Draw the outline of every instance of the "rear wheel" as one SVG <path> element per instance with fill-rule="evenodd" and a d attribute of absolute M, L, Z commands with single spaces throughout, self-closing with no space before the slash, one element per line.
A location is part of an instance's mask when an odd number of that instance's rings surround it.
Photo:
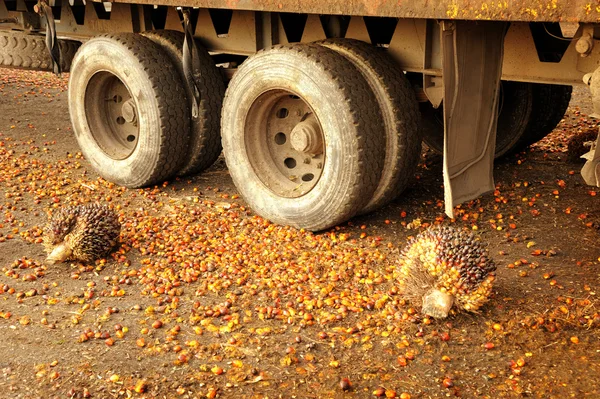
<path fill-rule="evenodd" d="M 200 65 L 198 70 L 193 71 L 193 76 L 200 93 L 200 100 L 198 117 L 190 121 L 190 138 L 187 157 L 183 165 L 177 174 L 181 176 L 199 173 L 212 165 L 221 153 L 220 124 L 220 114 L 225 88 L 223 79 L 208 52 L 197 43 Z M 161 46 L 178 70 L 181 80 L 185 82 L 182 62 L 184 37 L 182 32 L 165 30 L 159 31 L 144 32 L 142 34 Z M 193 95 L 191 89 L 188 85 L 184 85 L 189 100 Z"/>
<path fill-rule="evenodd" d="M 260 215 L 277 223 L 313 230 L 322 230 L 347 220 L 361 210 L 372 197 L 381 177 L 385 146 L 380 112 L 374 95 L 359 71 L 344 57 L 329 49 L 316 45 L 277 46 L 249 57 L 237 71 L 227 89 L 222 112 L 222 128 L 223 150 L 230 173 L 237 188 L 254 210 Z"/>
<path fill-rule="evenodd" d="M 502 81 L 500 94 L 495 153 L 495 158 L 499 158 L 512 150 L 527 130 L 532 110 L 533 98 L 532 84 L 528 83 L 508 81 Z M 429 103 L 420 103 L 423 129 L 423 140 L 434 152 L 443 153 L 444 143 L 443 104 L 437 110 Z"/>
<path fill-rule="evenodd" d="M 74 131 L 79 144 L 86 158 L 100 175 L 111 181 L 127 187 L 140 187 L 158 183 L 173 176 L 185 159 L 190 117 L 186 95 L 182 83 L 169 59 L 156 44 L 149 39 L 137 34 L 114 34 L 94 38 L 82 45 L 74 58 L 69 83 L 69 108 Z"/>
<path fill-rule="evenodd" d="M 405 76 L 396 63 L 384 52 L 364 42 L 348 39 L 331 39 L 317 43 L 341 54 L 353 63 L 363 75 L 374 93 L 382 114 L 385 132 L 385 156 L 381 179 L 371 199 L 360 213 L 372 212 L 396 198 L 406 188 L 413 177 L 420 157 L 421 145 L 421 137 L 419 127 L 419 114 L 418 107 L 413 90 Z"/>
<path fill-rule="evenodd" d="M 0 65 L 4 66 L 34 70 L 47 71 L 53 71 L 52 62 L 49 52 L 46 46 L 44 36 L 39 35 L 35 35 L 14 31 L 0 31 Z M 77 41 L 60 39 L 58 42 L 61 56 L 60 60 L 61 70 L 65 72 L 69 72 L 74 55 L 81 44 Z"/>
<path fill-rule="evenodd" d="M 572 90 L 572 86 L 544 84 L 532 84 L 532 93 L 533 97 L 531 117 L 526 130 L 511 151 L 520 151 L 541 140 L 553 131 L 563 118 L 570 102 Z"/>

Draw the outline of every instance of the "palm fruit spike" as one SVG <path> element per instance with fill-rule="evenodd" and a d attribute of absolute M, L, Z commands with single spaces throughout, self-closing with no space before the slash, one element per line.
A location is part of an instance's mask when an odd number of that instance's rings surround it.
<path fill-rule="evenodd" d="M 488 299 L 492 290 L 496 267 L 480 241 L 470 232 L 448 227 L 433 227 L 422 232 L 409 241 L 401 253 L 399 267 L 396 271 L 401 291 L 409 301 L 416 306 L 421 305 L 422 313 L 437 318 L 447 318 L 451 308 L 472 312 L 476 312 Z"/>
<path fill-rule="evenodd" d="M 108 255 L 118 241 L 121 227 L 116 213 L 106 206 L 97 204 L 73 206 L 63 208 L 54 213 L 44 231 L 44 243 L 45 249 L 49 254 L 46 261 L 52 264 L 69 260 L 77 260 L 90 262 Z"/>

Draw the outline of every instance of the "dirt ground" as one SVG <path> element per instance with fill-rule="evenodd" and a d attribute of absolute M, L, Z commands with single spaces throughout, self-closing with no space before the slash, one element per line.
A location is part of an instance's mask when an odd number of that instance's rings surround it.
<path fill-rule="evenodd" d="M 597 293 L 600 289 L 599 190 L 585 185 L 578 173 L 581 165 L 566 162 L 566 138 L 597 124 L 586 116 L 590 112 L 586 90 L 577 89 L 567 115 L 552 135 L 529 151 L 496 163 L 496 191 L 459 208 L 460 216 L 455 222 L 443 215 L 441 157 L 426 151 L 414 185 L 402 198 L 376 213 L 355 219 L 328 232 L 314 234 L 272 224 L 254 215 L 237 195 L 222 159 L 206 173 L 142 190 L 123 189 L 101 179 L 81 156 L 69 125 L 65 76 L 0 69 L 0 368 L 0 397 L 5 398 L 373 398 L 378 396 L 392 398 L 600 398 L 600 312 Z M 458 314 L 442 322 L 422 317 L 398 294 L 392 273 L 404 242 L 432 223 L 471 228 L 483 239 L 498 267 L 493 297 L 479 314 Z M 40 235 L 50 209 L 87 202 L 112 203 L 122 220 L 121 246 L 109 259 L 92 264 L 70 263 L 47 265 Z"/>

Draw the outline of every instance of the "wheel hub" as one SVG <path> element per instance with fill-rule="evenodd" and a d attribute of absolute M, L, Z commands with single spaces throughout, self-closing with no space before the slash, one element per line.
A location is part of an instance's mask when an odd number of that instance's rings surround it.
<path fill-rule="evenodd" d="M 291 132 L 290 137 L 291 146 L 297 151 L 310 155 L 317 155 L 322 153 L 323 149 L 322 134 L 319 123 L 313 115 L 307 119 L 301 122 L 296 125 Z"/>
<path fill-rule="evenodd" d="M 91 133 L 100 148 L 110 157 L 117 160 L 125 159 L 133 153 L 137 144 L 139 133 L 137 109 L 136 103 L 124 82 L 110 72 L 102 71 L 93 75 L 88 83 L 84 105 Z"/>
<path fill-rule="evenodd" d="M 133 99 L 129 99 L 123 103 L 121 111 L 122 111 L 123 118 L 124 118 L 126 122 L 136 125 L 137 123 L 137 111 L 134 100 Z"/>
<path fill-rule="evenodd" d="M 247 133 L 246 144 L 250 162 L 256 173 L 265 185 L 276 194 L 283 197 L 294 198 L 305 195 L 313 189 L 323 173 L 326 154 L 326 142 L 324 133 L 317 116 L 309 104 L 295 94 L 288 91 L 276 89 L 264 93 L 256 99 L 246 118 Z"/>

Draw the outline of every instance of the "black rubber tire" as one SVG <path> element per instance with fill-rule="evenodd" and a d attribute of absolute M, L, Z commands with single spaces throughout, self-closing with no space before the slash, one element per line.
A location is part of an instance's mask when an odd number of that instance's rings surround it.
<path fill-rule="evenodd" d="M 499 106 L 500 110 L 497 127 L 495 158 L 497 159 L 511 152 L 526 131 L 528 127 L 533 105 L 533 92 L 531 83 L 508 81 L 502 81 L 502 94 Z M 423 131 L 423 141 L 434 151 L 443 154 L 443 138 L 444 134 L 443 121 L 443 104 L 437 110 L 428 102 L 420 103 Z"/>
<path fill-rule="evenodd" d="M 11 31 L 0 31 L 0 66 L 43 71 L 53 71 L 51 58 L 45 43 L 45 36 L 28 34 L 23 32 Z M 61 67 L 63 72 L 69 72 L 73 58 L 81 43 L 77 41 L 59 39 L 58 44 L 59 44 L 61 57 L 60 61 Z"/>
<path fill-rule="evenodd" d="M 553 131 L 563 118 L 571 100 L 572 86 L 547 84 L 540 84 L 532 83 L 532 91 L 533 99 L 531 116 L 527 127 L 521 138 L 509 152 L 518 152 L 541 140 Z"/>
<path fill-rule="evenodd" d="M 380 182 L 372 197 L 365 207 L 361 210 L 361 214 L 368 213 L 376 210 L 398 197 L 406 188 L 415 174 L 421 152 L 420 114 L 414 91 L 404 74 L 390 56 L 384 51 L 364 42 L 350 39 L 330 39 L 316 43 L 327 47 L 341 54 L 353 63 L 359 70 L 369 84 L 377 100 L 383 117 L 385 136 L 385 159 Z"/>
<path fill-rule="evenodd" d="M 69 81 L 68 98 L 71 119 L 76 137 L 85 157 L 99 174 L 108 180 L 127 187 L 136 188 L 159 183 L 173 176 L 181 167 L 187 150 L 190 115 L 186 94 L 179 76 L 167 55 L 151 40 L 138 34 L 122 33 L 95 37 L 81 46 L 74 59 Z M 93 122 L 101 119 L 86 110 L 96 106 L 101 107 L 100 101 L 107 103 L 107 98 L 92 98 L 85 92 L 95 90 L 90 80 L 107 73 L 112 78 L 116 77 L 125 86 L 137 108 L 138 124 L 138 135 L 136 145 L 126 157 L 110 156 L 97 139 L 109 129 L 109 121 Z M 91 127 L 99 123 L 107 124 L 97 129 Z M 108 137 L 109 147 L 113 145 Z"/>
<path fill-rule="evenodd" d="M 375 96 L 360 72 L 345 58 L 332 50 L 313 44 L 298 44 L 294 45 L 281 45 L 260 51 L 246 60 L 234 75 L 227 89 L 222 112 L 222 130 L 223 150 L 230 173 L 237 188 L 255 212 L 274 222 L 314 231 L 322 230 L 336 225 L 347 220 L 359 212 L 371 198 L 379 182 L 383 165 L 385 143 L 382 120 Z M 264 183 L 253 167 L 246 143 L 246 117 L 261 94 L 277 89 L 294 93 L 311 107 L 322 128 L 324 137 L 325 157 L 322 174 L 312 189 L 303 195 L 291 198 L 279 195 Z"/>
<path fill-rule="evenodd" d="M 177 174 L 181 176 L 191 175 L 199 173 L 212 165 L 220 155 L 222 149 L 220 135 L 220 113 L 225 90 L 225 86 L 222 76 L 217 69 L 209 53 L 202 47 L 200 43 L 196 43 L 199 51 L 200 69 L 194 72 L 194 78 L 200 90 L 199 118 L 191 119 L 190 139 L 187 157 L 185 162 Z M 192 90 L 185 82 L 185 77 L 182 64 L 184 35 L 182 32 L 167 30 L 152 31 L 141 33 L 161 46 L 163 50 L 167 53 L 178 70 L 181 79 L 187 92 L 188 99 L 192 99 Z"/>

